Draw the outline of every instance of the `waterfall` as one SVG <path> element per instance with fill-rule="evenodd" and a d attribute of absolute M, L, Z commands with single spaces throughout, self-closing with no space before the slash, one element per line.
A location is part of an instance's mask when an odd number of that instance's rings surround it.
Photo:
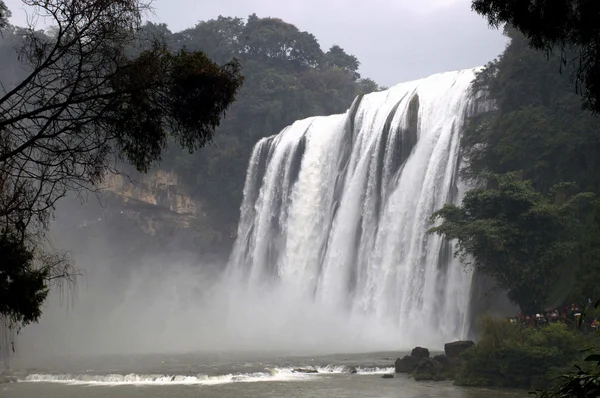
<path fill-rule="evenodd" d="M 260 322 L 277 332 L 315 343 L 322 337 L 335 345 L 336 340 L 369 340 L 368 349 L 396 349 L 428 344 L 433 348 L 454 339 L 465 338 L 469 324 L 468 311 L 472 276 L 452 255 L 453 247 L 436 235 L 429 235 L 430 215 L 446 203 L 460 203 L 464 188 L 458 177 L 460 136 L 466 119 L 479 105 L 470 88 L 478 68 L 437 74 L 424 79 L 400 84 L 387 90 L 358 97 L 346 114 L 310 118 L 296 122 L 275 136 L 264 138 L 255 145 L 248 168 L 237 238 L 228 267 L 228 276 L 238 281 L 234 306 L 249 305 L 249 294 L 263 299 L 259 308 L 248 308 L 248 320 L 272 311 L 276 314 Z"/>

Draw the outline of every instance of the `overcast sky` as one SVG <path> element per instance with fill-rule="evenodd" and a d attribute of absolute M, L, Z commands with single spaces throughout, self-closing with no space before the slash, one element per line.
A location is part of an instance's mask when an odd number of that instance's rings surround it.
<path fill-rule="evenodd" d="M 277 17 L 294 24 L 300 29 L 314 34 L 325 51 L 333 44 L 338 44 L 349 53 L 356 55 L 361 63 L 360 71 L 363 77 L 371 77 L 382 85 L 390 86 L 405 81 L 423 77 L 439 72 L 482 65 L 493 59 L 503 51 L 506 41 L 499 31 L 488 28 L 486 21 L 470 10 L 471 0 L 247 0 L 154 0 L 155 13 L 148 18 L 153 21 L 166 23 L 172 31 L 178 31 L 195 25 L 198 21 L 216 18 L 220 15 L 246 17 L 254 12 L 260 17 Z M 21 0 L 4 0 L 13 13 L 12 24 L 23 25 L 26 19 Z"/>

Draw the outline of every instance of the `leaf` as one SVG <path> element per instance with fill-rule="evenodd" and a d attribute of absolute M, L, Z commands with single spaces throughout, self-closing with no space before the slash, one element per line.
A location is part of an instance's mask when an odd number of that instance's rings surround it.
<path fill-rule="evenodd" d="M 585 361 L 590 362 L 599 362 L 600 364 L 600 354 L 594 354 L 587 356 L 585 359 Z"/>

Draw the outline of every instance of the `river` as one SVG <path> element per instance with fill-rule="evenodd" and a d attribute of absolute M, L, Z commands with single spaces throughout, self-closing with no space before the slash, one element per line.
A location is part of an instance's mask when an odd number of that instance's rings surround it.
<path fill-rule="evenodd" d="M 34 362 L 17 361 L 13 364 L 14 372 L 19 378 L 19 382 L 0 385 L 0 395 L 4 398 L 117 398 L 218 397 L 379 397 L 383 398 L 392 397 L 501 398 L 527 397 L 525 392 L 454 387 L 451 382 L 417 382 L 404 375 L 396 375 L 391 379 L 383 379 L 383 374 L 393 374 L 393 359 L 404 354 L 384 353 L 300 356 L 295 356 L 290 353 L 269 354 L 259 353 L 228 353 L 161 355 L 125 355 L 97 357 L 79 357 L 38 359 Z M 299 368 L 316 370 L 320 373 L 311 374 L 295 372 Z M 356 367 L 357 373 L 348 373 L 350 367 Z"/>

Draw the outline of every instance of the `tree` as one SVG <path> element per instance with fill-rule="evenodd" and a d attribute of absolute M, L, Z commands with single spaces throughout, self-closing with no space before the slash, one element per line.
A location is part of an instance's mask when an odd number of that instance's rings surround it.
<path fill-rule="evenodd" d="M 307 32 L 302 32 L 295 26 L 277 18 L 259 18 L 254 14 L 249 17 L 242 33 L 244 46 L 244 51 L 254 56 L 265 57 L 274 61 L 287 61 L 294 64 L 299 68 L 306 66 L 316 67 L 321 60 L 323 55 L 315 36 Z"/>
<path fill-rule="evenodd" d="M 534 48 L 545 51 L 550 54 L 557 49 L 561 54 L 563 65 L 572 65 L 576 68 L 575 76 L 579 91 L 583 93 L 585 101 L 584 105 L 596 113 L 600 113 L 600 32 L 597 28 L 600 23 L 600 3 L 594 0 L 554 0 L 548 1 L 526 0 L 519 1 L 509 0 L 473 0 L 471 9 L 487 17 L 489 24 L 496 27 L 502 24 L 508 24 L 522 32 Z"/>
<path fill-rule="evenodd" d="M 204 148 L 196 155 L 190 156 L 177 150 L 170 151 L 161 167 L 176 172 L 192 196 L 201 202 L 210 220 L 208 228 L 215 228 L 214 236 L 225 236 L 218 244 L 212 244 L 204 249 L 227 252 L 232 242 L 230 233 L 236 230 L 246 171 L 253 146 L 261 138 L 275 134 L 296 120 L 312 116 L 341 113 L 347 110 L 356 96 L 361 93 L 376 91 L 377 85 L 371 80 L 356 80 L 355 73 L 344 68 L 357 68 L 358 62 L 354 56 L 347 54 L 337 45 L 334 51 L 341 61 L 339 65 L 325 62 L 326 57 L 313 34 L 302 31 L 296 26 L 276 18 L 261 18 L 252 13 L 246 20 L 221 16 L 215 19 L 201 22 L 194 27 L 174 34 L 168 41 L 173 44 L 175 50 L 182 48 L 205 51 L 211 58 L 222 61 L 235 57 L 239 59 L 245 78 L 244 84 L 226 119 L 219 128 L 219 133 L 210 148 Z"/>
<path fill-rule="evenodd" d="M 10 17 L 9 11 L 4 2 L 0 0 L 0 29 L 5 27 L 7 24 L 7 18 Z"/>
<path fill-rule="evenodd" d="M 338 45 L 333 45 L 325 55 L 325 60 L 326 64 L 330 67 L 337 67 L 351 74 L 356 79 L 360 79 L 360 74 L 357 72 L 360 65 L 360 63 L 356 57 L 352 55 L 346 54 L 344 50 Z"/>
<path fill-rule="evenodd" d="M 527 315 L 535 314 L 548 305 L 560 275 L 560 270 L 573 259 L 577 245 L 578 214 L 581 204 L 590 199 L 590 195 L 584 194 L 568 197 L 566 187 L 557 187 L 555 196 L 547 197 L 535 191 L 530 181 L 522 181 L 517 174 L 490 176 L 491 187 L 473 189 L 467 193 L 461 206 L 447 205 L 433 215 L 431 220 L 442 219 L 442 223 L 429 231 L 445 236 L 448 240 L 457 240 L 457 252 L 463 262 L 494 278 L 498 286 L 508 292 L 508 298 L 519 306 L 522 312 Z"/>
<path fill-rule="evenodd" d="M 572 193 L 585 192 L 600 194 L 600 157 L 596 156 L 600 148 L 600 136 L 597 128 L 600 118 L 581 108 L 581 97 L 574 92 L 574 84 L 568 76 L 555 73 L 560 65 L 560 57 L 553 55 L 549 59 L 529 46 L 526 38 L 514 28 L 506 27 L 505 34 L 510 38 L 510 42 L 503 54 L 484 68 L 474 81 L 474 90 L 483 91 L 495 106 L 469 120 L 461 140 L 461 152 L 465 160 L 461 170 L 465 178 L 481 187 L 487 187 L 489 174 L 519 173 L 524 180 L 530 180 L 533 188 L 545 196 L 551 195 L 553 187 L 564 182 L 573 183 Z M 576 257 L 571 260 L 561 272 L 570 278 L 562 278 L 556 285 L 562 292 L 561 296 L 570 302 L 581 302 L 600 294 L 593 275 L 600 275 L 600 253 L 597 248 L 600 241 L 600 219 L 597 205 L 586 207 L 586 214 L 580 219 L 582 223 Z"/>
<path fill-rule="evenodd" d="M 600 356 L 597 347 L 591 347 L 587 346 L 582 352 L 588 353 L 584 360 L 585 362 L 590 364 L 590 366 L 575 364 L 575 369 L 568 372 L 563 372 L 560 378 L 561 383 L 548 390 L 539 390 L 535 392 L 535 396 L 541 398 L 597 398 L 600 394 Z M 580 329 L 589 310 L 597 310 L 600 306 L 600 300 L 589 304 L 583 311 L 578 323 Z"/>
<path fill-rule="evenodd" d="M 359 79 L 357 82 L 360 89 L 360 94 L 367 94 L 373 92 L 386 90 L 388 88 L 384 87 L 380 87 L 376 82 L 369 78 L 365 78 L 363 79 Z"/>
<path fill-rule="evenodd" d="M 120 160 L 131 164 L 142 173 L 160 160 L 168 142 L 174 142 L 191 152 L 208 143 L 242 83 L 239 64 L 235 60 L 219 67 L 203 53 L 184 50 L 170 52 L 164 40 L 156 39 L 143 43 L 138 33 L 147 4 L 138 0 L 23 0 L 44 20 L 51 19 L 56 28 L 50 36 L 31 27 L 25 29 L 8 27 L 22 40 L 20 59 L 29 68 L 23 80 L 15 84 L 4 83 L 0 95 L 0 257 L 0 313 L 16 328 L 37 320 L 50 282 L 73 275 L 66 257 L 48 253 L 44 238 L 56 202 L 70 191 L 97 188 L 107 173 L 113 171 Z"/>

